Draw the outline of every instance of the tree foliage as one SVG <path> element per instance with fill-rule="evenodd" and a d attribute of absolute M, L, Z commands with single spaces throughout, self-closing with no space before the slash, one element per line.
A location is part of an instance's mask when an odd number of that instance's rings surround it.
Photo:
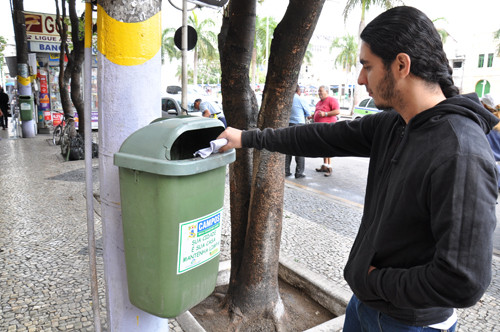
<path fill-rule="evenodd" d="M 174 41 L 174 37 L 176 29 L 174 28 L 167 28 L 162 31 L 161 48 L 161 62 L 163 65 L 165 58 L 166 54 L 171 62 L 173 58 L 180 59 L 182 55 L 180 50 L 176 46 Z"/>
<path fill-rule="evenodd" d="M 2 36 L 0 36 L 0 68 L 3 68 L 4 62 L 5 64 L 4 52 L 7 45 L 7 43 L 6 39 Z"/>
<path fill-rule="evenodd" d="M 494 32 L 494 40 L 496 40 L 498 42 L 497 47 L 497 56 L 500 56 L 500 29 Z"/>
<path fill-rule="evenodd" d="M 193 80 L 196 85 L 198 82 L 198 68 L 199 58 L 207 61 L 216 61 L 218 58 L 218 51 L 216 47 L 217 43 L 217 37 L 216 33 L 209 29 L 215 26 L 215 22 L 211 19 L 206 19 L 199 22 L 198 17 L 194 11 L 191 16 L 189 16 L 188 20 L 188 24 L 192 25 L 197 32 L 198 38 L 196 45 L 194 49 L 194 57 Z"/>
<path fill-rule="evenodd" d="M 343 69 L 346 69 L 349 73 L 352 67 L 356 65 L 357 61 L 358 51 L 358 45 L 356 41 L 355 42 L 355 37 L 351 35 L 348 35 L 341 38 L 335 38 L 330 47 L 330 51 L 336 49 L 340 49 L 340 52 L 337 56 L 335 60 L 335 65 L 341 65 Z"/>
<path fill-rule="evenodd" d="M 365 26 L 365 19 L 366 11 L 373 5 L 377 5 L 382 7 L 386 9 L 386 10 L 391 8 L 397 4 L 404 4 L 402 0 L 347 0 L 346 6 L 344 8 L 343 13 L 344 21 L 346 21 L 353 9 L 359 6 L 361 7 L 361 14 L 359 26 L 358 31 L 358 41 L 359 41 L 361 33 Z M 356 85 L 354 92 L 354 98 L 352 104 L 351 113 L 353 110 L 354 106 L 358 103 L 359 99 L 359 85 Z M 359 61 L 356 65 L 356 72 L 360 72 L 360 64 Z"/>

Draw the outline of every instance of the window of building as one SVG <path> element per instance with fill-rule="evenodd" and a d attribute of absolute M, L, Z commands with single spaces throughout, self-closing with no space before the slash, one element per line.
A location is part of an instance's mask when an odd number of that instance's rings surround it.
<path fill-rule="evenodd" d="M 462 66 L 463 62 L 461 61 L 453 61 L 453 67 L 454 69 L 458 69 L 462 68 Z"/>
<path fill-rule="evenodd" d="M 477 82 L 475 87 L 475 91 L 480 98 L 489 93 L 490 93 L 491 83 L 486 80 L 481 80 Z"/>
<path fill-rule="evenodd" d="M 480 54 L 479 57 L 478 68 L 482 68 L 484 65 L 484 54 Z"/>
<path fill-rule="evenodd" d="M 494 55 L 495 54 L 491 53 L 489 54 L 488 55 L 488 60 L 487 67 L 492 67 L 493 65 L 493 61 Z"/>

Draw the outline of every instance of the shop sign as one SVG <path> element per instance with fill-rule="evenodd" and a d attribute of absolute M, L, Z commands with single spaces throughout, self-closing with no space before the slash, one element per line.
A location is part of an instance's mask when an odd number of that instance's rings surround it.
<path fill-rule="evenodd" d="M 29 41 L 29 48 L 31 52 L 50 53 L 59 53 L 60 51 L 60 44 L 58 43 L 53 43 L 35 42 L 31 41 L 30 43 Z"/>
<path fill-rule="evenodd" d="M 56 22 L 56 14 L 48 14 L 29 12 L 24 12 L 27 37 L 27 41 L 33 41 L 53 43 L 60 43 L 61 39 L 58 30 Z M 71 27 L 72 26 L 68 25 L 68 34 L 72 33 L 71 32 Z"/>

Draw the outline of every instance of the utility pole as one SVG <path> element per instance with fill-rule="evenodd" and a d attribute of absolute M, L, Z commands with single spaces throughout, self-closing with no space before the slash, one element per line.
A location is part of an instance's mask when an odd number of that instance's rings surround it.
<path fill-rule="evenodd" d="M 13 6 L 12 11 L 16 44 L 17 68 L 17 79 L 18 95 L 21 96 L 32 99 L 31 76 L 29 72 L 28 59 L 28 46 L 27 42 L 23 0 L 13 0 L 12 4 Z M 34 104 L 31 99 L 31 119 L 22 119 L 22 129 L 23 137 L 34 137 L 36 134 L 36 126 L 33 114 L 34 114 Z M 28 102 L 20 106 L 22 112 L 24 107 L 30 104 Z"/>
<path fill-rule="evenodd" d="M 188 82 L 187 75 L 187 57 L 188 39 L 187 16 L 187 0 L 183 0 L 182 13 L 182 36 L 181 40 L 182 70 L 181 84 L 182 88 L 182 97 L 181 104 L 183 109 L 187 110 L 187 86 Z"/>
<path fill-rule="evenodd" d="M 129 302 L 125 261 L 119 185 L 118 167 L 113 164 L 114 153 L 118 152 L 124 140 L 137 130 L 147 125 L 153 120 L 161 116 L 161 80 L 160 76 L 161 58 L 160 50 L 161 38 L 161 0 L 140 1 L 130 0 L 123 0 L 119 3 L 112 0 L 98 0 L 98 25 L 99 105 L 99 144 L 100 190 L 104 251 L 103 256 L 106 287 L 108 330 L 114 332 L 168 331 L 168 319 L 157 317 L 138 309 Z"/>

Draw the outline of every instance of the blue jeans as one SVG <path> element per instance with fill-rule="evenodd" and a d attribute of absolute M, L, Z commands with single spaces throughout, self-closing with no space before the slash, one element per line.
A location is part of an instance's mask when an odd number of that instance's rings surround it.
<path fill-rule="evenodd" d="M 436 332 L 454 332 L 456 327 L 456 322 L 449 330 L 441 330 L 429 327 L 422 327 L 407 325 L 403 324 L 380 312 L 364 304 L 353 295 L 346 309 L 346 313 L 343 332 Z"/>

